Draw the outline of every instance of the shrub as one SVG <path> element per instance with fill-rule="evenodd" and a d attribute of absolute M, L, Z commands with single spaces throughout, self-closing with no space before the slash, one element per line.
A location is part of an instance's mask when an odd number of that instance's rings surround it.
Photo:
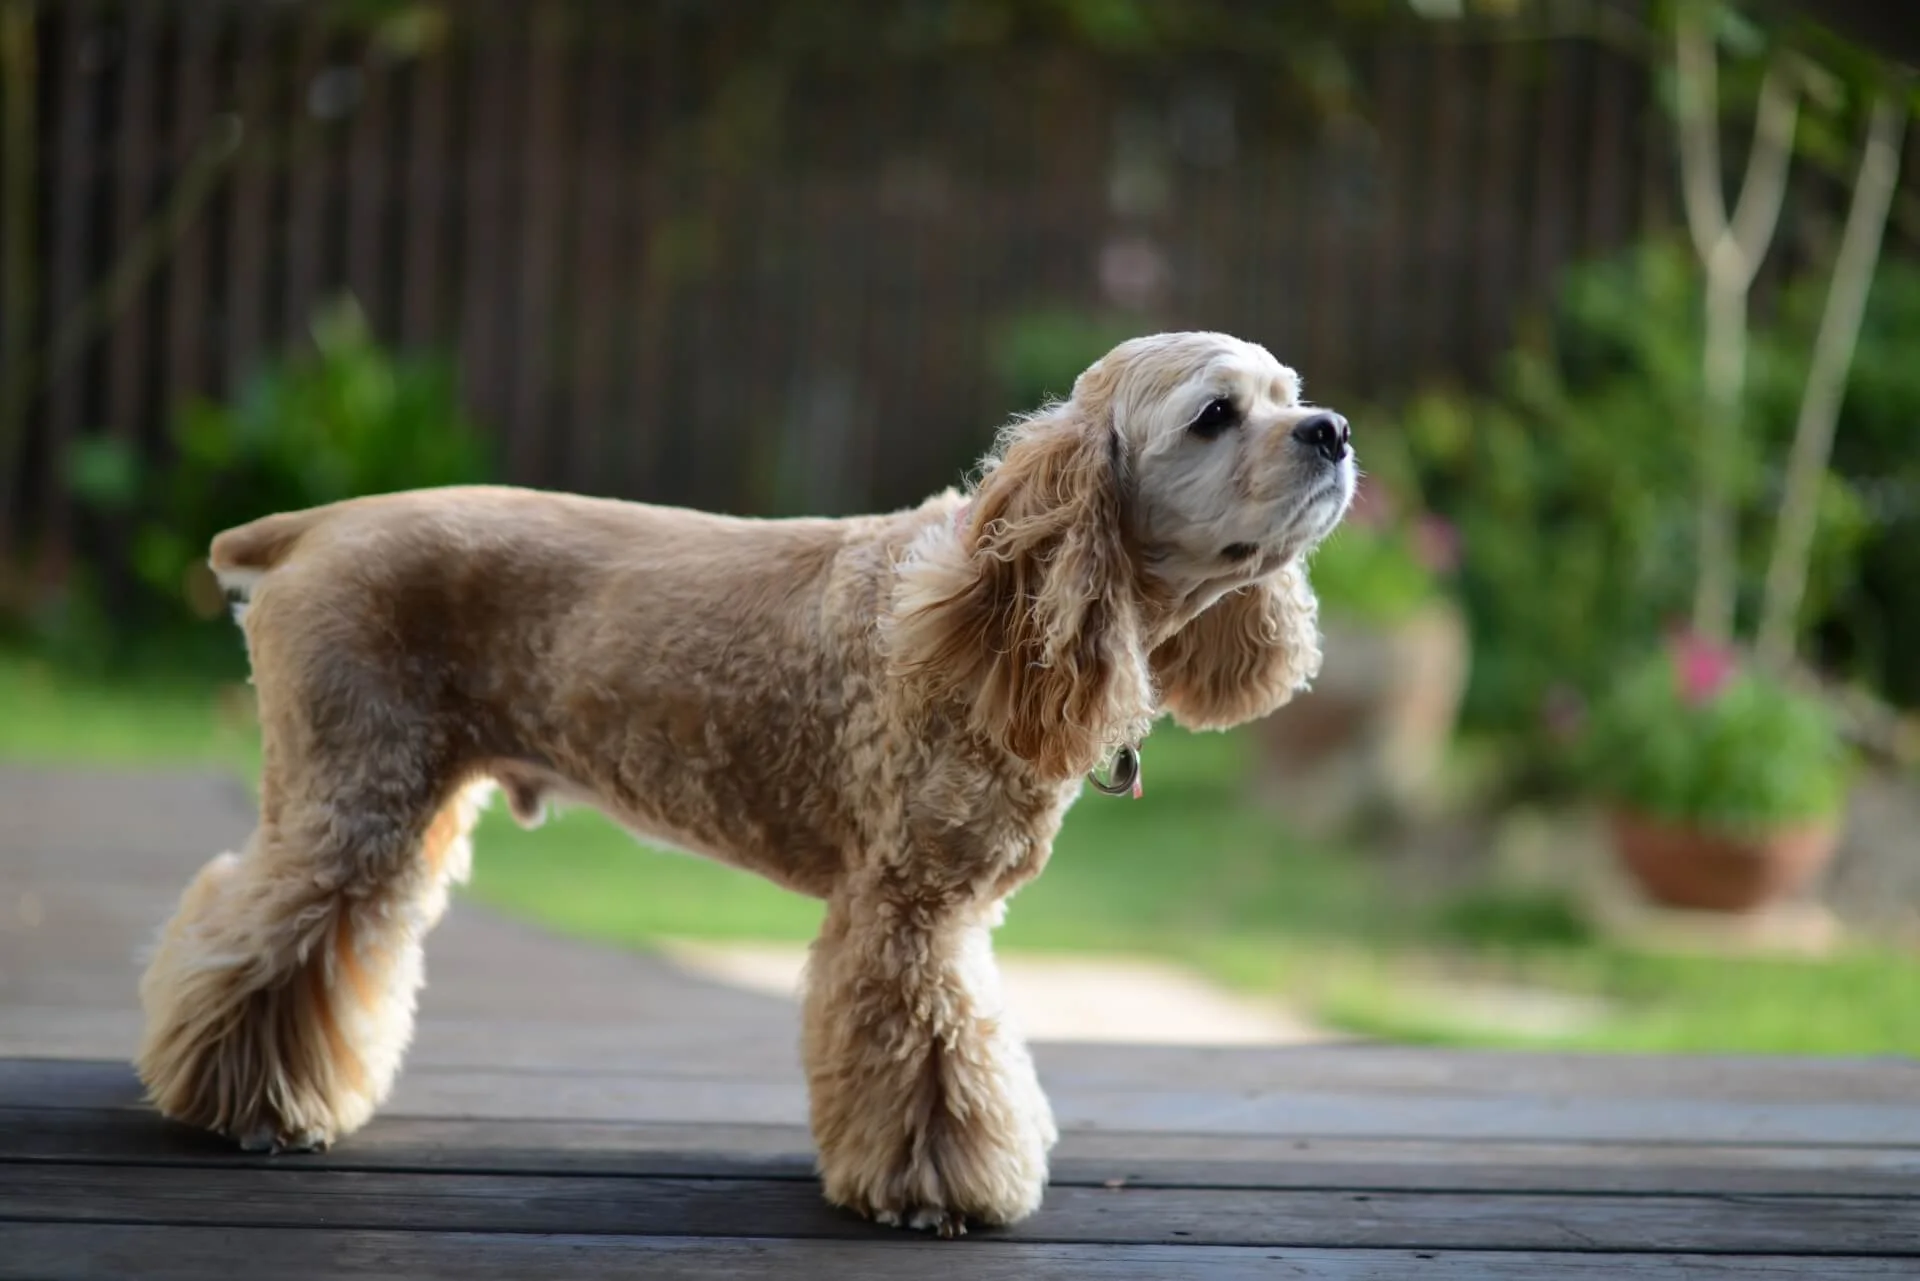
<path fill-rule="evenodd" d="M 1578 751 L 1590 784 L 1607 800 L 1644 815 L 1720 831 L 1739 832 L 1783 826 L 1830 817 L 1838 812 L 1845 799 L 1848 759 L 1837 724 L 1824 702 L 1748 665 L 1733 651 L 1716 649 L 1685 635 L 1672 638 L 1666 650 L 1631 666 L 1595 706 Z"/>
<path fill-rule="evenodd" d="M 95 509 L 125 517 L 131 527 L 128 565 L 166 614 L 205 613 L 207 585 L 199 570 L 213 534 L 265 514 L 393 490 L 477 481 L 488 474 L 487 450 L 459 405 L 455 377 L 443 362 L 421 357 L 394 357 L 377 345 L 357 305 L 347 299 L 318 313 L 311 324 L 314 346 L 262 369 L 231 405 L 193 399 L 179 407 L 171 426 L 171 456 L 147 463 L 119 443 L 96 438 L 75 454 L 71 475 L 76 491 Z"/>
<path fill-rule="evenodd" d="M 1456 521 L 1462 548 L 1459 588 L 1474 637 L 1475 662 L 1465 712 L 1468 724 L 1526 737 L 1539 731 L 1542 712 L 1565 691 L 1591 696 L 1656 643 L 1669 620 L 1689 610 L 1694 580 L 1700 397 L 1699 287 L 1687 249 L 1653 242 L 1628 254 L 1569 272 L 1553 313 L 1529 330 L 1505 361 L 1494 395 L 1476 398 L 1433 393 L 1413 401 L 1400 417 L 1414 468 L 1430 503 Z M 1905 686 L 1920 698 L 1920 679 L 1895 657 L 1920 645 L 1920 572 L 1920 467 L 1907 441 L 1920 414 L 1920 376 L 1900 350 L 1904 319 L 1920 324 L 1920 272 L 1892 264 L 1882 271 L 1839 429 L 1835 469 L 1825 488 L 1804 617 L 1820 644 L 1816 656 L 1880 688 Z M 1741 610 L 1753 616 L 1772 543 L 1786 443 L 1790 438 L 1826 273 L 1818 271 L 1789 290 L 1778 317 L 1755 334 L 1746 418 L 1731 469 L 1740 510 Z"/>
<path fill-rule="evenodd" d="M 1050 400 L 1066 400 L 1078 375 L 1112 348 L 1136 334 L 1136 328 L 1121 318 L 1058 306 L 1022 312 L 1000 324 L 989 340 L 992 372 L 1011 413 L 1029 411 Z"/>
<path fill-rule="evenodd" d="M 1378 625 L 1389 625 L 1411 617 L 1438 595 L 1438 585 L 1431 571 L 1420 560 L 1403 531 L 1355 526 L 1339 528 L 1312 556 L 1312 582 L 1327 614 Z"/>
<path fill-rule="evenodd" d="M 1386 496 L 1378 480 L 1365 481 L 1350 514 L 1311 556 L 1311 578 L 1325 614 L 1371 625 L 1390 626 L 1413 616 L 1448 593 L 1445 577 L 1454 566 L 1454 536 L 1451 524 L 1429 515 L 1407 515 Z"/>
<path fill-rule="evenodd" d="M 1920 649 L 1920 450 L 1915 450 L 1916 424 L 1920 424 L 1920 362 L 1914 359 L 1912 336 L 1920 331 L 1920 265 L 1888 256 L 1876 274 L 1836 428 L 1831 474 L 1821 496 L 1820 535 L 1802 616 L 1813 652 L 1825 666 L 1842 672 L 1908 706 L 1920 705 L 1920 666 L 1909 657 Z M 1828 280 L 1818 270 L 1789 284 L 1780 302 L 1780 321 L 1758 334 L 1750 364 L 1756 419 L 1770 431 L 1782 458 L 1797 409 Z"/>

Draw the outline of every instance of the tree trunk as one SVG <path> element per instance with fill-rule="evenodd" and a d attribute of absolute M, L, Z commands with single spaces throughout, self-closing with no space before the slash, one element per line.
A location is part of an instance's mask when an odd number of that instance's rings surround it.
<path fill-rule="evenodd" d="M 1681 8 L 1675 26 L 1676 113 L 1684 204 L 1689 230 L 1708 281 L 1703 344 L 1703 421 L 1699 459 L 1698 561 L 1692 625 L 1701 636 L 1724 644 L 1734 632 L 1738 579 L 1736 512 L 1732 467 L 1740 439 L 1740 411 L 1745 379 L 1748 292 L 1776 228 L 1785 190 L 1800 97 L 1785 55 L 1773 58 L 1760 89 L 1754 135 L 1738 198 L 1729 218 L 1721 179 L 1718 113 L 1717 52 L 1706 24 L 1708 5 L 1694 2 Z"/>
<path fill-rule="evenodd" d="M 1902 85 L 1881 94 L 1871 116 L 1849 212 L 1837 256 L 1798 416 L 1775 543 L 1768 567 L 1757 651 L 1762 661 L 1781 669 L 1792 661 L 1817 520 L 1821 484 L 1826 475 L 1835 430 L 1897 179 L 1908 110 Z"/>
<path fill-rule="evenodd" d="M 1730 641 L 1734 628 L 1738 571 L 1732 465 L 1739 444 L 1740 400 L 1745 380 L 1747 340 L 1747 281 L 1736 272 L 1708 270 L 1704 344 L 1704 420 L 1701 439 L 1697 577 L 1692 619 L 1694 631 L 1720 645 Z"/>

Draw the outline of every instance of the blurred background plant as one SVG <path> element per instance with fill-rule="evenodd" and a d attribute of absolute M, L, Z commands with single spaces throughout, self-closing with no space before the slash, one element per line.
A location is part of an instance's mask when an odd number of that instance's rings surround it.
<path fill-rule="evenodd" d="M 109 636 L 137 634 L 143 647 L 166 642 L 167 634 L 206 637 L 206 621 L 224 614 L 224 601 L 204 562 L 213 535 L 267 512 L 294 510 L 367 494 L 480 481 L 490 476 L 488 444 L 461 406 L 454 372 L 446 360 L 420 355 L 396 356 L 375 341 L 361 308 L 349 296 L 316 312 L 310 326 L 312 343 L 260 368 L 231 402 L 189 398 L 176 409 L 164 459 L 145 458 L 122 440 L 97 436 L 76 443 L 70 457 L 72 487 L 87 507 L 125 532 L 124 554 L 138 597 L 79 606 L 81 617 L 111 621 Z"/>
<path fill-rule="evenodd" d="M 1113 347 L 1136 334 L 1137 327 L 1130 317 L 1067 308 L 1042 306 L 1014 313 L 994 328 L 989 341 L 990 374 L 1006 402 L 1008 414 L 1029 411 L 1052 401 L 1068 399 L 1079 374 Z"/>
<path fill-rule="evenodd" d="M 1413 400 L 1402 419 L 1409 448 L 1434 502 L 1455 515 L 1463 548 L 1458 579 L 1476 639 L 1475 668 L 1465 714 L 1470 725 L 1528 741 L 1570 692 L 1586 698 L 1608 687 L 1688 608 L 1694 563 L 1684 552 L 1697 504 L 1690 455 L 1697 445 L 1699 289 L 1681 248 L 1655 241 L 1620 258 L 1587 264 L 1570 272 L 1556 309 L 1508 356 L 1493 396 L 1428 395 Z M 1920 600 L 1920 577 L 1904 576 L 1920 515 L 1911 445 L 1920 414 L 1920 381 L 1898 353 L 1920 326 L 1920 276 L 1906 263 L 1883 266 L 1842 413 L 1835 464 L 1825 478 L 1802 625 L 1817 666 L 1908 702 L 1906 664 L 1889 661 L 1888 637 L 1907 635 Z M 1784 282 L 1778 315 L 1756 331 L 1754 369 L 1730 471 L 1745 554 L 1738 579 L 1742 616 L 1756 613 L 1769 533 L 1778 510 L 1782 462 L 1807 370 L 1812 327 L 1825 280 L 1811 271 Z"/>
<path fill-rule="evenodd" d="M 1836 819 L 1844 807 L 1849 763 L 1832 708 L 1823 701 L 1698 638 L 1681 635 L 1663 650 L 1627 669 L 1598 700 L 1579 746 L 1587 782 L 1603 799 L 1649 817 L 1720 832 L 1749 833 Z"/>
<path fill-rule="evenodd" d="M 1452 523 L 1431 514 L 1406 515 L 1395 510 L 1378 480 L 1369 480 L 1343 525 L 1312 555 L 1312 576 L 1323 609 L 1328 615 L 1375 626 L 1389 626 L 1406 621 L 1448 596 L 1456 560 Z"/>
<path fill-rule="evenodd" d="M 1425 509 L 1400 439 L 1390 431 L 1373 434 L 1366 458 L 1367 475 L 1346 520 L 1312 555 L 1309 572 L 1320 599 L 1325 661 L 1309 697 L 1287 715 L 1267 718 L 1258 728 L 1263 799 L 1306 831 L 1372 841 L 1393 828 L 1417 829 L 1444 800 L 1447 764 L 1455 752 L 1457 721 L 1471 664 L 1469 627 L 1453 596 L 1459 548 L 1453 523 Z"/>
<path fill-rule="evenodd" d="M 1608 808 L 1612 849 L 1642 892 L 1656 902 L 1683 908 L 1745 912 L 1797 894 L 1824 869 L 1834 851 L 1854 761 L 1841 734 L 1834 709 L 1817 691 L 1797 687 L 1777 668 L 1689 630 L 1669 639 L 1666 653 L 1623 672 L 1600 698 L 1578 746 L 1586 784 Z"/>
<path fill-rule="evenodd" d="M 1808 596 L 1801 615 L 1810 660 L 1904 706 L 1920 705 L 1920 667 L 1911 660 L 1920 639 L 1920 404 L 1920 363 L 1912 359 L 1912 340 L 1920 331 L 1920 267 L 1908 259 L 1889 259 L 1877 271 L 1858 347 L 1854 353 L 1835 435 L 1833 461 L 1821 487 L 1818 531 Z M 1757 335 L 1751 394 L 1755 421 L 1776 448 L 1783 448 L 1803 386 L 1825 282 L 1809 272 L 1786 283 L 1779 300 L 1778 320 Z M 1777 470 L 1761 478 L 1762 502 L 1778 499 L 1780 480 Z"/>

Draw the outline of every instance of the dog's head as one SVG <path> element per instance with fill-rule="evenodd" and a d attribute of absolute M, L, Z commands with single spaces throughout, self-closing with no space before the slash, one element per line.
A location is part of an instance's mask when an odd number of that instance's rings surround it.
<path fill-rule="evenodd" d="M 1140 739 L 1159 707 L 1191 727 L 1223 727 L 1270 712 L 1310 679 L 1320 663 L 1314 605 L 1302 557 L 1338 523 L 1354 493 L 1356 473 L 1344 418 L 1300 402 L 1298 377 L 1262 348 L 1219 333 L 1177 333 L 1132 339 L 1082 373 L 1069 400 L 1009 427 L 952 529 L 931 531 L 904 566 L 889 628 L 895 663 L 911 677 L 971 699 L 973 725 L 1051 777 L 1067 778 L 1093 767 L 1112 746 Z"/>

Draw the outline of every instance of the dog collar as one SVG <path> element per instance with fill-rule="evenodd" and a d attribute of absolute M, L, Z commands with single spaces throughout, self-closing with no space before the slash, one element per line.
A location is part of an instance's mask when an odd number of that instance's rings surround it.
<path fill-rule="evenodd" d="M 1103 780 L 1097 771 L 1088 772 L 1087 781 L 1098 791 L 1107 796 L 1128 796 L 1138 799 L 1143 795 L 1143 785 L 1140 753 L 1138 747 L 1128 744 L 1117 749 L 1108 768 L 1108 777 Z"/>

